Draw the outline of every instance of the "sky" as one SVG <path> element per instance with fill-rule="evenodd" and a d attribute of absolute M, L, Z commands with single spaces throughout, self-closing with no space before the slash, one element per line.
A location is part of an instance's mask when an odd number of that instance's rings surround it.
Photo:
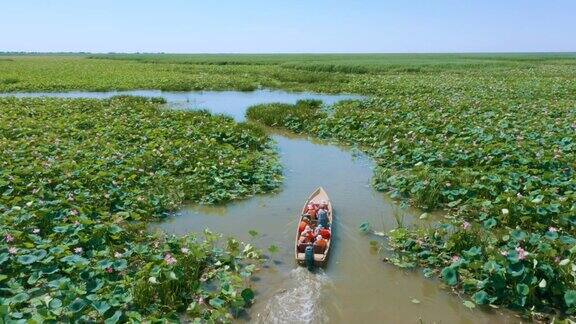
<path fill-rule="evenodd" d="M 369 52 L 373 53 L 442 52 L 576 52 L 576 0 L 420 0 L 363 0 L 287 0 L 283 1 L 221 0 L 217 1 L 171 0 L 158 1 L 140 0 L 3 0 L 0 6 L 0 51 L 55 52 L 159 52 L 182 53 L 278 53 Z"/>

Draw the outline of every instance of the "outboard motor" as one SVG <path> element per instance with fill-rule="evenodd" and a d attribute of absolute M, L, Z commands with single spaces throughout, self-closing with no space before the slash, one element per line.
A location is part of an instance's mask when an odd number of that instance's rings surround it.
<path fill-rule="evenodd" d="M 310 245 L 306 247 L 305 252 L 305 262 L 307 267 L 309 271 L 313 271 L 314 269 L 314 247 L 311 245 Z"/>

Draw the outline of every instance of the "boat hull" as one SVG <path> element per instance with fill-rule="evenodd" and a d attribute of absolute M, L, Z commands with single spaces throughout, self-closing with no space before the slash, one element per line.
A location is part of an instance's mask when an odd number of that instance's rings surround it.
<path fill-rule="evenodd" d="M 330 239 L 329 239 L 324 253 L 314 253 L 314 265 L 318 267 L 323 267 L 327 264 L 331 249 L 333 241 L 334 236 L 333 221 L 334 220 L 333 209 L 331 201 L 328 195 L 325 190 L 321 187 L 319 187 L 311 194 L 302 208 L 299 218 L 298 225 L 302 222 L 306 209 L 307 205 L 311 203 L 319 203 L 322 201 L 326 201 L 328 205 L 328 212 L 327 214 L 331 232 Z M 306 265 L 305 253 L 298 251 L 298 239 L 300 235 L 298 228 L 296 229 L 295 246 L 295 258 L 297 263 L 301 265 Z"/>

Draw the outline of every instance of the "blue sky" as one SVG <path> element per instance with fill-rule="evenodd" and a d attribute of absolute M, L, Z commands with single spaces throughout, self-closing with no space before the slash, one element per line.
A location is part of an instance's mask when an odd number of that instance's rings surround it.
<path fill-rule="evenodd" d="M 377 0 L 354 1 L 326 0 L 251 1 L 227 0 L 214 1 L 82 0 L 8 0 L 0 5 L 0 51 L 56 51 L 214 53 L 331 52 L 497 52 L 576 51 L 576 0 L 474 0 L 399 0 L 395 1 Z"/>

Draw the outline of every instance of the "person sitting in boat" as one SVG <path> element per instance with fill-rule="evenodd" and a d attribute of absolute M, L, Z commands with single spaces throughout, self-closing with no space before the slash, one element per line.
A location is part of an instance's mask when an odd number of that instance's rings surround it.
<path fill-rule="evenodd" d="M 316 219 L 317 209 L 316 205 L 312 203 L 311 203 L 307 205 L 306 209 L 305 214 L 309 215 L 312 219 Z"/>
<path fill-rule="evenodd" d="M 319 236 L 320 234 L 324 239 L 329 240 L 331 236 L 331 234 L 330 230 L 326 228 L 322 228 L 319 232 Z"/>
<path fill-rule="evenodd" d="M 304 230 L 301 234 L 301 236 L 303 236 L 307 237 L 308 241 L 311 243 L 313 242 L 316 235 L 315 236 L 314 232 L 310 226 L 306 226 Z"/>
<path fill-rule="evenodd" d="M 318 235 L 314 243 L 314 253 L 324 253 L 325 250 L 327 246 L 327 240 L 325 239 L 320 235 Z"/>
<path fill-rule="evenodd" d="M 306 228 L 306 227 L 310 225 L 310 222 L 308 217 L 303 217 L 302 220 L 299 225 L 299 233 L 302 233 Z"/>
<path fill-rule="evenodd" d="M 320 235 L 320 231 L 325 228 L 321 225 L 320 225 L 318 226 L 314 229 L 314 231 L 315 237 L 319 235 Z"/>
<path fill-rule="evenodd" d="M 328 213 L 326 209 L 319 209 L 317 214 L 318 220 L 318 224 L 325 228 L 328 228 Z"/>
<path fill-rule="evenodd" d="M 319 205 L 319 209 L 323 209 L 328 210 L 328 205 L 327 201 L 323 200 Z"/>
<path fill-rule="evenodd" d="M 298 244 L 297 248 L 299 253 L 304 253 L 306 248 L 306 247 L 312 243 L 307 235 L 303 233 L 299 238 L 298 240 Z"/>

